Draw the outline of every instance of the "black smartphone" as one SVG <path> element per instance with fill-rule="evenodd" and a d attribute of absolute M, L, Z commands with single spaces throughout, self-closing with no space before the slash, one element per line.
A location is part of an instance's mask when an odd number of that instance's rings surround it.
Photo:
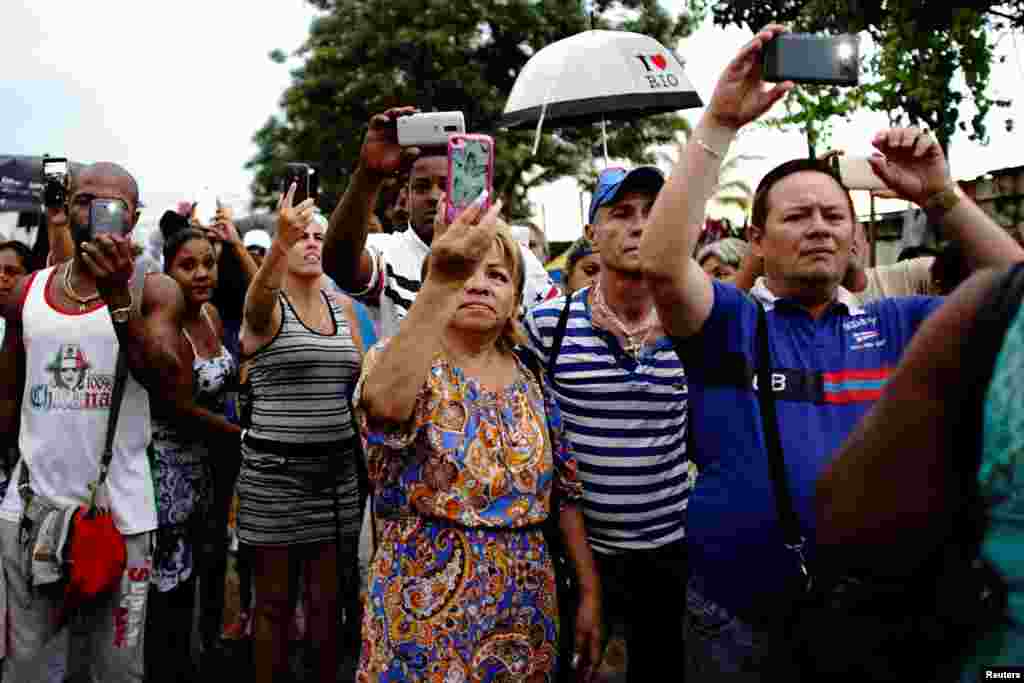
<path fill-rule="evenodd" d="M 127 205 L 120 200 L 112 199 L 94 199 L 90 202 L 89 217 L 90 229 L 93 236 L 101 234 L 110 234 L 125 235 L 130 231 L 131 225 L 129 218 Z"/>
<path fill-rule="evenodd" d="M 68 187 L 68 172 L 69 166 L 67 158 L 44 156 L 42 163 L 42 171 L 44 186 L 44 206 L 51 208 L 63 207 L 67 203 Z"/>
<path fill-rule="evenodd" d="M 763 47 L 763 79 L 770 82 L 792 81 L 796 83 L 849 86 L 856 86 L 859 81 L 860 62 L 858 37 L 852 33 L 833 36 L 820 36 L 808 34 L 784 33 L 777 35 Z"/>
<path fill-rule="evenodd" d="M 309 197 L 318 198 L 318 174 L 313 166 L 303 163 L 289 163 L 286 167 L 284 179 L 282 185 L 282 192 L 286 194 L 293 182 L 297 187 L 291 206 L 296 206 Z"/>

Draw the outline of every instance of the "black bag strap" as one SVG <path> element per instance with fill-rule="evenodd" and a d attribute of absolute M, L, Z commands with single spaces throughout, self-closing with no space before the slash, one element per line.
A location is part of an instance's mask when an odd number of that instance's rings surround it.
<path fill-rule="evenodd" d="M 95 511 L 98 492 L 104 485 L 108 475 L 113 455 L 113 449 L 125 386 L 129 372 L 126 353 L 123 345 L 119 343 L 115 373 L 107 424 L 104 449 L 101 459 L 98 478 L 92 489 L 88 510 L 91 513 Z M 137 260 L 131 282 L 132 317 L 141 315 L 146 272 L 141 261 Z"/>
<path fill-rule="evenodd" d="M 758 313 L 756 338 L 757 368 L 757 393 L 768 458 L 768 462 L 776 508 L 785 545 L 798 556 L 801 573 L 810 581 L 811 577 L 807 565 L 804 550 L 806 540 L 801 533 L 786 475 L 784 456 L 778 423 L 775 398 L 771 382 L 772 368 L 766 314 L 760 302 L 756 302 Z"/>
<path fill-rule="evenodd" d="M 556 361 L 561 349 L 566 332 L 569 315 L 572 302 L 572 294 L 568 294 L 558 319 L 547 364 L 548 375 L 551 381 L 554 381 L 554 373 Z"/>

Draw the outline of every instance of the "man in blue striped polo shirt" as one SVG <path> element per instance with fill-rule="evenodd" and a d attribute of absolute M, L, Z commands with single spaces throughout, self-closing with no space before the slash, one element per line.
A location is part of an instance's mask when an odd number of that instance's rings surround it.
<path fill-rule="evenodd" d="M 769 85 L 761 79 L 762 48 L 784 28 L 774 25 L 756 35 L 723 71 L 708 106 L 653 209 L 642 240 L 643 270 L 668 332 L 679 339 L 691 389 L 689 406 L 701 475 L 687 508 L 691 577 L 688 594 L 687 653 L 690 680 L 731 680 L 730 674 L 744 674 L 742 681 L 800 680 L 794 670 L 812 654 L 794 649 L 789 615 L 807 574 L 826 553 L 815 544 L 815 482 L 831 457 L 876 400 L 919 325 L 942 301 L 927 297 L 884 298 L 865 306 L 840 284 L 850 263 L 856 218 L 851 198 L 840 177 L 822 160 L 798 159 L 781 164 L 763 178 L 755 194 L 751 224 L 751 248 L 764 262 L 764 273 L 747 295 L 730 284 L 713 281 L 692 257 L 706 203 L 717 183 L 722 162 L 739 129 L 768 111 L 794 84 Z M 934 137 L 913 127 L 879 131 L 870 142 L 879 152 L 869 160 L 875 173 L 901 198 L 922 206 L 945 233 L 973 247 L 976 264 L 998 265 L 1024 259 L 1024 250 L 953 184 L 943 152 Z M 834 637 L 855 650 L 857 635 L 834 623 Z M 871 505 L 871 491 L 862 491 L 864 505 Z"/>
<path fill-rule="evenodd" d="M 684 533 L 687 499 L 697 473 L 687 453 L 687 385 L 680 362 L 659 321 L 650 292 L 640 270 L 638 246 L 651 207 L 665 180 L 660 171 L 649 166 L 632 170 L 608 169 L 600 175 L 590 208 L 590 223 L 602 266 L 597 284 L 539 306 L 527 313 L 526 324 L 532 348 L 546 364 L 584 486 L 584 508 L 588 537 L 598 562 L 605 610 L 626 620 L 629 682 L 659 680 L 665 672 L 681 669 L 683 641 L 682 628 L 687 570 Z M 565 332 L 558 345 L 559 327 Z"/>

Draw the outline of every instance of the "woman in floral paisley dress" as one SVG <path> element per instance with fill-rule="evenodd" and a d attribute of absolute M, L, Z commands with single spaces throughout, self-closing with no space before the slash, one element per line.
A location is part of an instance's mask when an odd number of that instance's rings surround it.
<path fill-rule="evenodd" d="M 181 285 L 186 307 L 182 322 L 182 342 L 180 352 L 191 381 L 193 402 L 187 415 L 163 415 L 154 401 L 153 438 L 151 450 L 158 514 L 158 525 L 147 616 L 146 654 L 147 682 L 194 680 L 189 653 L 196 579 L 201 563 L 199 545 L 212 494 L 209 443 L 215 436 L 239 435 L 239 428 L 224 418 L 226 391 L 238 368 L 222 341 L 223 327 L 216 309 L 208 302 L 218 279 L 212 242 L 200 231 L 188 229 L 174 235 L 165 245 L 165 270 Z"/>
<path fill-rule="evenodd" d="M 497 217 L 500 202 L 478 222 L 480 207 L 468 208 L 449 229 L 436 229 L 426 279 L 398 335 L 376 346 L 367 356 L 355 399 L 374 495 L 378 546 L 370 567 L 369 597 L 363 623 L 363 646 L 357 680 L 361 683 L 403 681 L 553 681 L 557 665 L 577 665 L 587 681 L 597 667 L 600 642 L 599 581 L 585 536 L 579 504 L 583 493 L 574 462 L 561 438 L 561 419 L 553 401 L 513 350 L 521 338 L 516 315 L 521 302 L 524 269 L 519 249 Z M 551 513 L 557 516 L 582 587 L 575 635 L 577 662 L 556 663 L 559 621 L 553 568 L 540 526 Z M 553 490 L 560 494 L 559 510 L 551 510 Z"/>

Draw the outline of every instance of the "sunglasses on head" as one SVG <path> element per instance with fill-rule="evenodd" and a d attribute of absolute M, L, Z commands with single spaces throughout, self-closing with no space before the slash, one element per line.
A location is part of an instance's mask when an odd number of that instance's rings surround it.
<path fill-rule="evenodd" d="M 628 170 L 623 167 L 610 167 L 603 170 L 599 173 L 597 182 L 598 186 L 612 182 L 616 182 L 627 176 Z"/>

